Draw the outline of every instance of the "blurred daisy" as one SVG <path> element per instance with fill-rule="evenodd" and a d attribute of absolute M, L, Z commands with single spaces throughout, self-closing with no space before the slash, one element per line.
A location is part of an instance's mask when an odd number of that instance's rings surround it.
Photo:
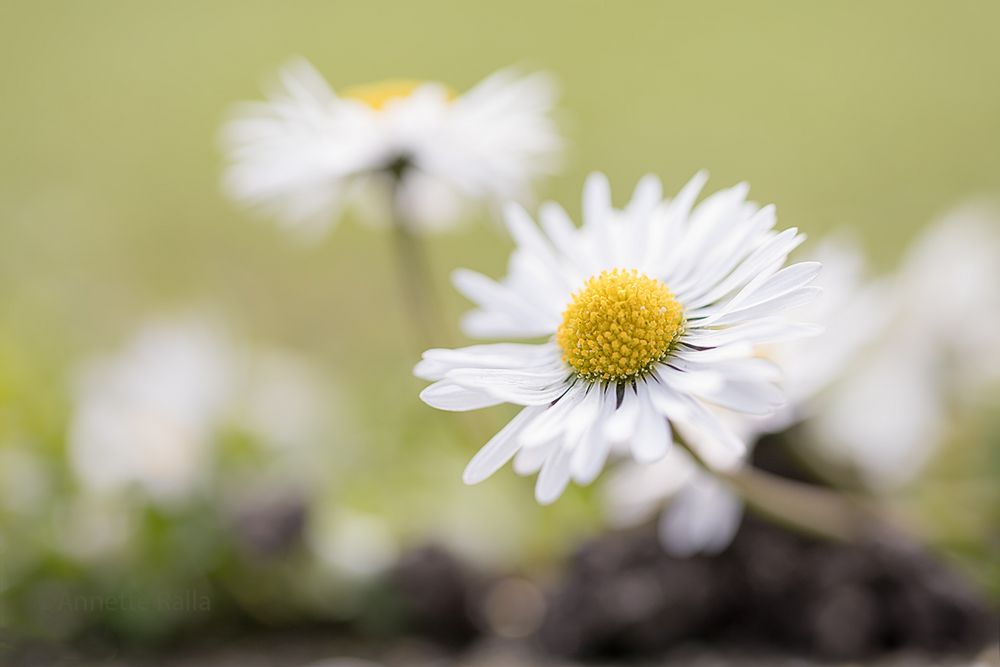
<path fill-rule="evenodd" d="M 945 399 L 940 387 L 933 350 L 913 339 L 887 337 L 865 358 L 866 362 L 835 387 L 815 417 L 807 423 L 809 439 L 823 459 L 845 471 L 871 491 L 888 491 L 901 486 L 915 477 L 929 459 L 935 448 L 945 437 L 947 418 Z"/>
<path fill-rule="evenodd" d="M 952 377 L 944 378 L 955 391 L 966 395 L 1000 379 L 1000 207 L 984 202 L 970 202 L 951 211 L 925 230 L 914 242 L 904 258 L 898 283 L 901 312 L 898 318 L 898 330 L 939 351 L 942 366 L 950 370 Z M 963 322 L 961 327 L 948 326 L 955 322 Z"/>
<path fill-rule="evenodd" d="M 233 367 L 224 336 L 210 323 L 197 317 L 152 323 L 143 328 L 119 353 L 86 362 L 75 382 L 76 405 L 69 427 L 69 455 L 74 472 L 87 489 L 97 492 L 112 492 L 136 486 L 155 500 L 172 501 L 190 494 L 203 480 L 208 470 L 211 438 L 232 394 Z"/>
<path fill-rule="evenodd" d="M 309 361 L 283 349 L 261 347 L 253 351 L 241 368 L 241 387 L 234 406 L 234 420 L 237 426 L 244 430 L 267 448 L 288 453 L 312 449 L 327 438 L 331 411 L 339 408 L 339 402 L 330 395 L 330 386 Z M 345 422 L 343 414 L 337 414 L 337 422 Z"/>
<path fill-rule="evenodd" d="M 352 580 L 367 580 L 383 573 L 395 564 L 399 556 L 399 546 L 388 523 L 381 516 L 353 510 L 340 502 L 320 504 L 308 522 L 306 540 L 312 552 L 323 566 L 333 573 L 346 576 Z"/>
<path fill-rule="evenodd" d="M 526 407 L 472 459 L 463 476 L 467 484 L 484 480 L 513 457 L 515 470 L 526 475 L 540 470 L 535 495 L 540 503 L 554 502 L 571 479 L 587 484 L 599 474 L 612 447 L 625 442 L 636 461 L 648 464 L 667 455 L 675 432 L 710 466 L 732 467 L 746 454 L 743 442 L 709 406 L 764 416 L 784 404 L 775 365 L 753 356 L 754 346 L 816 331 L 814 327 L 779 318 L 784 311 L 809 301 L 820 288 L 809 286 L 821 265 L 812 261 L 782 268 L 789 253 L 804 239 L 793 228 L 777 234 L 773 206 L 760 207 L 747 201 L 745 183 L 714 194 L 694 205 L 707 176 L 700 172 L 673 200 L 663 202 L 659 180 L 644 177 L 624 211 L 612 208 L 608 182 L 601 174 L 590 177 L 583 192 L 583 227 L 575 227 L 563 209 L 551 203 L 541 209 L 542 229 L 517 205 L 507 208 L 505 220 L 516 245 L 506 278 L 499 283 L 475 272 L 460 270 L 453 276 L 457 288 L 480 307 L 463 320 L 467 333 L 476 337 L 547 338 L 542 344 L 505 343 L 426 352 L 415 370 L 418 376 L 435 382 L 420 394 L 426 403 L 445 410 L 469 410 L 509 402 Z"/>
<path fill-rule="evenodd" d="M 645 466 L 631 464 L 618 469 L 602 490 L 604 501 L 611 523 L 618 527 L 634 526 L 646 521 L 660 512 L 657 528 L 660 541 L 666 551 L 676 557 L 688 557 L 699 553 L 712 554 L 720 552 L 730 544 L 740 525 L 744 509 L 743 500 L 721 480 L 700 466 L 682 447 L 673 448 L 662 460 Z"/>
<path fill-rule="evenodd" d="M 730 414 L 725 419 L 750 447 L 762 434 L 779 432 L 816 412 L 819 395 L 845 373 L 861 350 L 870 343 L 886 324 L 886 285 L 877 281 L 865 282 L 863 255 L 854 242 L 844 238 L 831 238 L 820 244 L 811 256 L 822 264 L 824 270 L 814 283 L 823 289 L 821 297 L 789 312 L 796 320 L 813 323 L 823 328 L 823 334 L 757 347 L 756 354 L 777 364 L 782 372 L 782 384 L 789 402 L 771 415 L 763 417 Z M 618 469 L 603 491 L 610 520 L 620 527 L 644 522 L 660 510 L 658 529 L 663 547 L 674 556 L 685 557 L 700 553 L 716 553 L 728 546 L 739 527 L 743 512 L 743 502 L 725 483 L 699 466 L 682 449 L 676 449 L 669 457 L 647 466 L 627 465 Z"/>
<path fill-rule="evenodd" d="M 471 204 L 526 199 L 532 181 L 552 170 L 562 142 L 550 117 L 555 95 L 550 79 L 543 74 L 521 75 L 509 70 L 497 72 L 461 95 L 441 84 L 428 81 L 389 81 L 334 91 L 309 63 L 296 59 L 279 72 L 279 84 L 266 102 L 245 104 L 224 127 L 223 140 L 229 164 L 225 179 L 226 189 L 237 201 L 264 209 L 283 224 L 312 234 L 326 230 L 347 204 L 359 204 L 366 219 L 386 219 L 391 213 L 378 207 L 399 206 L 411 223 L 427 228 L 449 228 L 466 215 Z"/>
<path fill-rule="evenodd" d="M 833 388 L 822 409 L 809 424 L 809 433 L 826 459 L 851 471 L 870 491 L 889 492 L 913 480 L 946 437 L 951 414 L 984 395 L 984 389 L 1000 380 L 1000 213 L 982 204 L 971 204 L 955 209 L 920 235 L 907 252 L 893 285 L 891 321 L 865 362 Z"/>

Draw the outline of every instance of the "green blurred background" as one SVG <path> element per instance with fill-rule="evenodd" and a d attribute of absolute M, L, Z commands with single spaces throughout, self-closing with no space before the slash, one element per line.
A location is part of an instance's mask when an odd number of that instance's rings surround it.
<path fill-rule="evenodd" d="M 397 296 L 390 238 L 348 221 L 317 246 L 302 245 L 229 203 L 221 194 L 217 129 L 233 102 L 261 97 L 261 83 L 292 54 L 307 57 L 337 86 L 393 77 L 433 78 L 462 90 L 499 67 L 514 64 L 553 71 L 561 85 L 560 122 L 570 145 L 563 174 L 542 185 L 541 196 L 561 201 L 575 214 L 585 173 L 605 170 L 621 202 L 643 173 L 656 172 L 672 193 L 700 167 L 710 170 L 715 188 L 747 179 L 757 200 L 777 203 L 782 226 L 799 226 L 814 237 L 843 224 L 857 229 L 877 267 L 894 264 L 908 239 L 940 212 L 968 196 L 1000 194 L 1000 4 L 984 2 L 690 2 L 400 2 L 372 1 L 228 2 L 5 1 L 0 14 L 0 437 L 30 437 L 53 452 L 60 450 L 67 406 L 66 371 L 79 356 L 114 348 L 148 315 L 195 306 L 218 308 L 245 336 L 297 349 L 339 385 L 355 428 L 330 450 L 362 463 L 347 486 L 360 507 L 392 517 L 402 532 L 418 535 L 438 528 L 455 504 L 490 507 L 489 523 L 457 519 L 455 530 L 507 531 L 525 541 L 528 556 L 546 554 L 562 537 L 597 530 L 588 493 L 575 490 L 554 507 L 536 508 L 526 481 L 506 472 L 478 488 L 461 487 L 460 470 L 478 443 L 456 433 L 453 418 L 421 406 L 410 370 L 419 353 Z M 447 286 L 448 271 L 464 264 L 496 276 L 505 263 L 510 244 L 495 225 L 477 225 L 429 241 L 438 281 L 453 316 L 464 306 Z M 483 435 L 501 425 L 504 415 L 495 410 L 471 425 Z"/>
<path fill-rule="evenodd" d="M 57 333 L 84 345 L 99 341 L 154 304 L 205 298 L 220 301 L 254 327 L 320 351 L 352 375 L 379 363 L 375 354 L 356 354 L 359 340 L 397 347 L 384 317 L 365 318 L 370 303 L 380 303 L 394 318 L 394 294 L 380 269 L 389 262 L 385 238 L 347 227 L 319 248 L 294 248 L 268 224 L 256 224 L 220 196 L 216 131 L 232 102 L 260 97 L 261 83 L 292 54 L 310 58 L 335 86 L 397 76 L 438 79 L 462 90 L 499 66 L 518 64 L 551 70 L 562 83 L 562 124 L 571 142 L 566 171 L 542 191 L 575 209 L 583 176 L 592 169 L 606 170 L 622 198 L 641 174 L 655 171 L 674 189 L 699 168 L 710 169 L 716 187 L 747 179 L 756 198 L 777 203 L 782 225 L 797 225 L 815 235 L 836 224 L 856 225 L 881 264 L 896 258 L 901 242 L 938 212 L 966 196 L 1000 191 L 1000 45 L 996 38 L 1000 7 L 988 2 L 771 3 L 571 2 L 198 2 L 144 3 L 92 0 L 85 2 L 5 2 L 0 12 L 0 75 L 4 92 L 0 115 L 0 309 L 5 327 L 38 343 Z M 497 270 L 508 248 L 486 227 L 433 243 L 441 273 L 460 263 Z M 354 289 L 362 275 L 368 290 Z"/>

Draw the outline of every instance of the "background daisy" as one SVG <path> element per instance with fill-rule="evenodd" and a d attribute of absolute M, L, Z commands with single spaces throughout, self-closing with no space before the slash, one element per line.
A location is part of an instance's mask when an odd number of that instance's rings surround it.
<path fill-rule="evenodd" d="M 296 59 L 282 69 L 267 102 L 243 104 L 223 129 L 223 144 L 229 165 L 225 177 L 226 189 L 235 200 L 261 208 L 287 226 L 314 233 L 325 230 L 349 203 L 358 204 L 364 220 L 383 221 L 402 214 L 408 223 L 427 229 L 449 228 L 469 214 L 471 204 L 526 199 L 533 181 L 553 170 L 562 141 L 550 116 L 555 97 L 552 81 L 544 74 L 523 75 L 509 69 L 497 72 L 461 94 L 437 82 L 398 80 L 334 90 L 308 62 Z"/>
<path fill-rule="evenodd" d="M 1000 377 L 1000 215 L 994 207 L 981 203 L 969 203 L 949 212 L 921 233 L 911 244 L 893 281 L 887 327 L 863 362 L 836 385 L 808 427 L 817 452 L 872 492 L 889 492 L 914 481 L 951 430 L 953 418 L 979 403 L 987 404 Z"/>

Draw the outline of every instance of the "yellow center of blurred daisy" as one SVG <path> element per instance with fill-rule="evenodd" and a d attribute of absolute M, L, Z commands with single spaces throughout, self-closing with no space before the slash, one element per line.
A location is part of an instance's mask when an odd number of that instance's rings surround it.
<path fill-rule="evenodd" d="M 342 96 L 362 103 L 377 111 L 382 110 L 391 101 L 410 97 L 418 88 L 430 82 L 418 80 L 395 79 L 349 87 L 340 91 Z M 448 99 L 452 99 L 456 96 L 448 89 Z"/>
<path fill-rule="evenodd" d="M 556 340 L 563 352 L 563 360 L 571 366 L 581 378 L 591 381 L 626 381 L 642 376 L 667 355 L 683 333 L 685 323 L 682 306 L 664 283 L 633 270 L 615 269 L 591 277 L 573 297 L 556 332 Z"/>

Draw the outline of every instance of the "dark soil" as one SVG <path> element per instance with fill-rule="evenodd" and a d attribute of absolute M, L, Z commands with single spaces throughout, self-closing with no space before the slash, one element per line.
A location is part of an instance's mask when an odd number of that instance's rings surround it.
<path fill-rule="evenodd" d="M 964 578 L 921 549 L 888 538 L 875 538 L 856 546 L 810 539 L 749 516 L 730 548 L 718 556 L 675 559 L 663 553 L 652 526 L 632 533 L 610 534 L 583 546 L 571 562 L 561 583 L 551 592 L 548 615 L 539 635 L 542 645 L 553 654 L 576 657 L 624 657 L 653 656 L 685 642 L 697 641 L 719 645 L 743 646 L 837 660 L 867 659 L 900 650 L 936 655 L 973 655 L 996 640 L 997 616 Z"/>

